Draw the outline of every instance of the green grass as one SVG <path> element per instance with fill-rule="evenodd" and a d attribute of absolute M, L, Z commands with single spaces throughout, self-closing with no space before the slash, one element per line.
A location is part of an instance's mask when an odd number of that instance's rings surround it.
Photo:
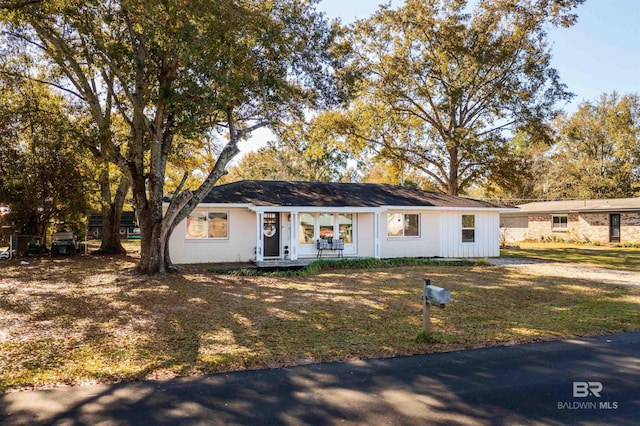
<path fill-rule="evenodd" d="M 324 271 L 339 270 L 383 268 L 405 266 L 471 266 L 475 265 L 486 264 L 486 260 L 482 259 L 478 260 L 443 260 L 432 258 L 406 258 L 377 259 L 373 258 L 341 259 L 337 260 L 320 260 L 314 261 L 302 269 L 296 270 L 272 271 L 262 271 L 255 267 L 243 267 L 235 268 L 231 265 L 227 267 L 214 266 L 207 269 L 214 274 L 241 276 L 261 276 L 284 277 L 306 276 L 315 275 Z"/>
<path fill-rule="evenodd" d="M 640 288 L 604 284 L 594 281 L 534 275 L 519 270 L 482 265 L 444 266 L 428 264 L 323 270 L 311 275 L 290 277 L 217 275 L 190 267 L 178 274 L 144 277 L 132 275 L 133 259 L 122 256 L 79 257 L 71 258 L 40 258 L 22 266 L 17 260 L 3 263 L 0 297 L 0 391 L 54 387 L 60 384 L 104 383 L 294 365 L 299 363 L 338 361 L 438 352 L 634 330 L 640 330 Z M 420 299 L 424 278 L 451 290 L 451 303 L 444 309 L 431 309 L 432 333 L 422 336 L 422 311 Z"/>
<path fill-rule="evenodd" d="M 520 249 L 505 249 L 501 250 L 501 256 L 508 257 L 520 257 L 587 264 L 607 268 L 635 271 L 640 271 L 640 249 L 636 248 L 608 247 L 594 247 L 592 248 L 567 244 L 525 243 L 520 245 Z"/>

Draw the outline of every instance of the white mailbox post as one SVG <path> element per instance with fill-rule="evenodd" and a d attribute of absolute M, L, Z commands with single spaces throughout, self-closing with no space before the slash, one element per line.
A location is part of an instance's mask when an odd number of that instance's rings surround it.
<path fill-rule="evenodd" d="M 425 334 L 430 332 L 431 328 L 430 317 L 430 305 L 438 306 L 440 308 L 444 308 L 446 304 L 450 303 L 450 291 L 447 289 L 431 285 L 430 280 L 425 278 L 424 283 L 424 292 L 422 297 L 423 305 L 423 331 Z"/>

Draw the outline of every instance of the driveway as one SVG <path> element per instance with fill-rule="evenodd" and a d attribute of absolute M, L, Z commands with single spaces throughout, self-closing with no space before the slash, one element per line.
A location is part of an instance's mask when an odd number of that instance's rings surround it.
<path fill-rule="evenodd" d="M 562 262 L 524 258 L 489 258 L 489 263 L 495 266 L 499 266 L 507 268 L 514 268 L 535 275 L 541 275 L 553 277 L 580 279 L 594 281 L 608 284 L 625 285 L 640 287 L 640 272 L 628 271 L 597 267 L 578 263 Z"/>
<path fill-rule="evenodd" d="M 151 381 L 114 385 L 81 386 L 54 390 L 11 393 L 0 397 L 0 422 L 9 425 L 43 424 L 54 425 L 263 425 L 330 425 L 334 424 L 409 425 L 476 424 L 480 425 L 527 424 L 561 425 L 568 424 L 640 424 L 640 362 L 640 333 L 626 333 L 608 336 L 514 346 L 487 348 L 457 352 L 253 371 L 160 381 Z"/>

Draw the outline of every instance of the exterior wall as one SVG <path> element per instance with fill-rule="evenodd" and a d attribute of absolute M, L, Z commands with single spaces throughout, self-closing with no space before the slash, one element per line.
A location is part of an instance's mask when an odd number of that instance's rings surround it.
<path fill-rule="evenodd" d="M 435 212 L 421 211 L 389 210 L 380 214 L 380 252 L 382 258 L 409 257 L 435 257 L 440 255 L 440 235 L 439 230 L 440 226 L 439 213 Z M 420 232 L 418 237 L 388 237 L 388 226 L 387 215 L 390 213 L 399 213 L 420 214 Z"/>
<path fill-rule="evenodd" d="M 358 213 L 356 221 L 357 248 L 356 257 L 375 257 L 374 248 L 375 243 L 374 232 L 374 213 Z M 344 256 L 350 256 L 346 252 Z"/>
<path fill-rule="evenodd" d="M 499 212 L 473 211 L 444 211 L 440 213 L 440 257 L 464 258 L 495 257 L 500 256 L 499 241 L 499 235 L 500 217 Z M 468 242 L 462 243 L 462 229 L 461 218 L 463 214 L 471 214 L 475 215 L 475 242 L 471 243 Z"/>
<path fill-rule="evenodd" d="M 621 243 L 627 242 L 632 243 L 640 243 L 640 212 L 630 212 L 628 213 L 621 213 Z"/>
<path fill-rule="evenodd" d="M 578 235 L 580 234 L 581 228 L 579 215 L 576 213 L 569 214 L 557 214 L 569 216 L 568 217 L 567 229 L 552 229 L 553 214 L 528 215 L 528 226 L 527 239 L 536 240 L 551 238 L 555 238 L 564 240 L 575 239 L 579 239 Z"/>
<path fill-rule="evenodd" d="M 590 212 L 568 213 L 568 226 L 566 230 L 552 230 L 552 214 L 528 215 L 526 233 L 522 216 L 502 216 L 501 221 L 509 237 L 508 242 L 526 240 L 524 239 L 539 240 L 543 238 L 554 238 L 568 241 L 572 240 L 605 243 L 610 241 L 609 231 L 611 214 L 617 214 L 617 212 L 606 212 L 600 213 Z M 621 234 L 620 242 L 640 243 L 640 212 L 621 213 Z"/>
<path fill-rule="evenodd" d="M 380 214 L 380 219 L 378 229 L 380 237 L 380 258 L 404 257 L 482 257 L 499 256 L 499 212 L 473 211 L 389 210 Z M 176 228 L 169 242 L 172 260 L 177 264 L 228 262 L 244 262 L 256 260 L 256 233 L 257 215 L 246 208 L 199 208 L 194 211 L 226 211 L 228 215 L 228 239 L 186 239 L 186 219 Z M 345 252 L 345 256 L 364 257 L 375 257 L 375 213 L 354 213 L 355 223 L 354 237 L 356 248 L 355 252 Z M 387 232 L 387 217 L 388 213 L 407 213 L 420 215 L 420 230 L 418 237 L 388 237 Z M 461 220 L 463 214 L 475 215 L 475 241 L 471 243 L 462 243 L 462 225 Z M 289 245 L 292 231 L 285 212 L 281 217 L 281 246 Z M 298 257 L 316 256 L 316 251 L 305 253 L 300 251 L 297 244 L 296 249 Z"/>
<path fill-rule="evenodd" d="M 577 239 L 590 242 L 597 242 L 604 243 L 609 242 L 609 223 L 610 217 L 609 213 L 581 213 L 579 216 L 579 228 L 577 234 Z"/>
<path fill-rule="evenodd" d="M 529 230 L 528 226 L 529 224 L 527 215 L 523 215 L 519 216 L 501 216 L 500 221 L 500 239 L 506 243 L 522 241 L 530 237 L 528 235 Z"/>
<path fill-rule="evenodd" d="M 175 264 L 221 262 L 247 262 L 255 259 L 256 235 L 256 214 L 245 208 L 211 209 L 197 208 L 193 211 L 228 211 L 228 238 L 211 240 L 207 239 L 186 239 L 186 219 L 177 226 L 170 239 L 170 251 L 172 260 Z"/>

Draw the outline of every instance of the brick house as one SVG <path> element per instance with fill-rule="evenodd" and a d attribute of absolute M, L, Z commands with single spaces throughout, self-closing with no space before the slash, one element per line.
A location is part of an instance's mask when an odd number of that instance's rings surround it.
<path fill-rule="evenodd" d="M 557 201 L 536 202 L 519 205 L 519 212 L 501 212 L 501 236 L 507 242 L 549 239 L 569 241 L 583 241 L 603 243 L 640 243 L 640 198 Z"/>

